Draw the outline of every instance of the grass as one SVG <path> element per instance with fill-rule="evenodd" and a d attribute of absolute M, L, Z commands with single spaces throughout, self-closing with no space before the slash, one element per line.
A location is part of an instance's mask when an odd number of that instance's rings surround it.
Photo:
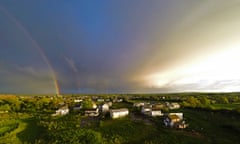
<path fill-rule="evenodd" d="M 151 121 L 149 125 L 143 121 L 134 121 L 132 117 L 130 116 L 118 119 L 107 119 L 94 121 L 93 126 L 87 127 L 87 129 L 91 129 L 95 131 L 100 132 L 103 137 L 105 142 L 111 144 L 115 143 L 134 144 L 159 144 L 157 143 L 166 144 L 199 144 L 203 143 L 208 144 L 226 144 L 239 143 L 240 139 L 239 135 L 240 131 L 240 115 L 235 112 L 227 110 L 214 110 L 182 108 L 182 109 L 177 110 L 184 113 L 184 117 L 189 126 L 186 130 L 180 130 L 163 127 L 163 117 L 158 117 L 154 118 L 144 117 Z M 42 138 L 42 136 L 47 130 L 37 125 L 37 119 L 31 116 L 31 114 L 2 114 L 0 117 L 0 143 L 12 143 L 16 144 L 29 143 L 35 143 L 37 139 Z M 71 129 L 75 129 L 77 125 L 79 125 L 82 118 L 80 115 L 70 114 L 62 117 L 54 117 L 49 120 L 49 122 L 57 122 L 60 130 Z M 116 107 L 129 107 L 133 105 L 128 103 L 117 103 Z M 228 107 L 235 109 L 234 105 L 226 104 L 228 105 L 217 105 L 222 109 Z M 237 103 L 236 106 L 240 106 Z"/>
<path fill-rule="evenodd" d="M 18 125 L 18 123 L 14 123 L 12 124 L 6 125 L 0 128 L 0 136 L 4 136 L 5 134 L 9 133 L 15 129 L 18 128 L 19 123 Z"/>
<path fill-rule="evenodd" d="M 39 126 L 36 125 L 36 120 L 35 118 L 31 118 L 26 114 L 9 114 L 2 117 L 1 116 L 0 123 L 0 127 L 1 125 L 0 132 L 0 143 L 12 143 L 16 144 L 29 143 L 34 143 L 37 138 L 39 137 L 42 130 Z"/>
<path fill-rule="evenodd" d="M 136 122 L 131 121 L 131 119 L 127 117 L 123 118 L 122 118 L 114 120 L 109 120 L 111 119 L 104 121 L 100 122 L 102 123 L 100 127 L 96 129 L 98 131 L 102 133 L 103 137 L 107 139 L 108 143 L 116 143 L 117 141 L 121 143 L 140 143 L 143 141 L 141 140 L 147 139 L 156 132 L 156 128 L 150 125 L 146 125 L 142 123 Z"/>
<path fill-rule="evenodd" d="M 23 123 L 19 122 L 18 125 L 18 127 L 17 127 L 11 131 L 5 134 L 4 136 L 0 137 L 0 144 L 1 142 L 5 143 L 8 143 L 21 144 L 22 142 L 17 136 L 18 133 L 22 131 L 26 128 L 26 123 Z"/>
<path fill-rule="evenodd" d="M 214 109 L 221 110 L 221 109 L 232 110 L 239 108 L 240 108 L 240 104 L 238 103 L 234 103 L 232 104 L 214 104 L 212 105 Z"/>
<path fill-rule="evenodd" d="M 143 122 L 135 122 L 133 121 L 128 117 L 124 118 L 113 120 L 108 120 L 100 122 L 102 123 L 100 127 L 96 129 L 97 131 L 101 132 L 104 138 L 107 139 L 107 143 L 116 143 L 137 144 L 148 143 L 159 144 L 157 143 L 166 144 L 186 144 L 184 143 L 193 144 L 199 144 L 204 143 L 204 138 L 200 135 L 198 135 L 194 133 L 182 130 L 177 130 L 163 127 L 163 118 L 156 118 L 152 119 L 153 124 L 146 124 Z"/>
<path fill-rule="evenodd" d="M 130 117 L 123 118 L 114 120 L 109 119 L 101 122 L 100 127 L 95 129 L 96 131 L 101 132 L 104 138 L 108 140 L 108 143 L 145 143 L 150 143 L 159 144 L 157 143 L 166 144 L 199 144 L 203 143 L 208 144 L 216 144 L 214 143 L 223 144 L 227 144 L 238 143 L 240 140 L 239 134 L 240 132 L 240 115 L 236 113 L 228 111 L 223 111 L 217 110 L 213 111 L 201 109 L 180 109 L 179 111 L 184 112 L 184 117 L 189 125 L 187 129 L 183 130 L 179 130 L 163 127 L 163 118 L 152 118 L 153 125 L 147 125 L 142 122 L 136 122 L 132 121 Z"/>
<path fill-rule="evenodd" d="M 206 138 L 206 142 L 204 143 L 212 143 L 225 144 L 229 143 L 229 144 L 238 142 L 240 139 L 239 135 L 240 129 L 239 130 L 240 125 L 239 118 L 240 120 L 240 115 L 223 111 L 212 111 L 193 109 L 183 109 L 184 115 L 184 116 L 189 124 L 189 126 L 188 130 L 197 132 L 201 134 Z"/>
<path fill-rule="evenodd" d="M 22 124 L 23 123 L 26 125 L 24 129 L 15 135 L 17 135 L 17 137 L 22 141 L 20 142 L 25 142 L 34 143 L 36 139 L 38 139 L 42 134 L 43 132 L 44 134 L 44 129 L 42 127 L 38 126 L 35 118 L 28 118 L 30 119 L 26 119 L 22 120 Z"/>

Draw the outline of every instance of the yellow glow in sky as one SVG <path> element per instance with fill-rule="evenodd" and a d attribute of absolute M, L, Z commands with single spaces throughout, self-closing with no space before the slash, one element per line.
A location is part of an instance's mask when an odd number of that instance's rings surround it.
<path fill-rule="evenodd" d="M 195 88 L 191 90 L 198 90 L 197 85 L 201 86 L 212 84 L 223 81 L 233 81 L 240 80 L 240 67 L 238 62 L 240 62 L 240 55 L 239 57 L 240 49 L 240 43 L 238 44 L 234 44 L 227 47 L 226 49 L 216 53 L 208 57 L 203 58 L 199 61 L 195 62 L 189 62 L 192 64 L 187 64 L 180 68 L 179 67 L 171 69 L 167 71 L 163 72 L 157 72 L 149 75 L 145 77 L 148 86 L 152 87 L 161 88 L 172 86 L 178 86 L 189 85 L 194 84 Z M 239 86 L 229 84 L 231 85 L 219 87 L 221 91 L 232 91 L 239 90 Z M 189 91 L 192 89 L 183 89 Z M 209 89 L 204 90 L 211 90 L 210 86 Z"/>

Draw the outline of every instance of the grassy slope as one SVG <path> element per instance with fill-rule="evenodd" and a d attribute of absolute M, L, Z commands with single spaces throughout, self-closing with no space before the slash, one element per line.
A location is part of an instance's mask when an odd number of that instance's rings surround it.
<path fill-rule="evenodd" d="M 186 144 L 184 143 L 192 144 L 203 143 L 208 144 L 212 144 L 216 143 L 221 144 L 226 144 L 239 143 L 240 139 L 239 135 L 240 131 L 240 115 L 232 112 L 224 111 L 209 111 L 198 109 L 181 109 L 180 111 L 184 112 L 184 116 L 189 126 L 186 130 L 176 130 L 164 127 L 162 123 L 162 118 L 157 118 L 153 119 L 154 125 L 147 125 L 143 123 L 139 122 L 133 122 L 130 118 L 126 118 L 115 120 L 111 120 L 103 121 L 100 128 L 96 129 L 108 140 L 111 141 L 113 135 L 118 136 L 121 142 L 126 143 L 150 143 L 173 144 Z"/>
<path fill-rule="evenodd" d="M 145 139 L 157 132 L 155 128 L 154 127 L 150 125 L 146 125 L 142 123 L 136 122 L 131 121 L 130 118 L 122 118 L 120 119 L 103 121 L 100 127 L 96 129 L 96 130 L 101 132 L 104 138 L 105 137 L 107 139 L 108 143 L 115 143 L 114 138 L 118 138 L 120 142 L 127 143 L 140 143 Z"/>
<path fill-rule="evenodd" d="M 109 119 L 100 122 L 100 126 L 94 128 L 90 127 L 90 129 L 93 129 L 101 133 L 108 143 L 127 143 L 131 144 L 138 143 L 138 144 L 145 143 L 178 144 L 192 144 L 211 143 L 226 144 L 239 143 L 240 139 L 239 135 L 240 131 L 240 115 L 232 112 L 224 111 L 210 111 L 199 109 L 180 109 L 179 111 L 184 112 L 184 117 L 189 124 L 189 128 L 185 130 L 176 130 L 163 127 L 163 118 L 157 118 L 151 119 L 152 124 L 146 124 L 143 122 L 135 122 L 129 117 L 113 120 Z M 6 117 L 3 121 L 3 117 L 0 117 L 1 122 L 7 122 L 5 123 L 1 123 L 0 132 L 4 131 L 13 125 L 18 123 L 18 127 L 14 129 L 0 138 L 0 143 L 13 143 L 20 144 L 24 142 L 34 143 L 36 139 L 45 131 L 41 127 L 36 126 L 36 119 L 26 116 L 18 116 L 22 118 L 21 119 L 15 116 Z M 81 120 L 77 118 L 73 120 L 72 115 L 68 115 L 65 117 L 61 117 L 63 126 L 68 126 L 75 123 Z M 131 105 L 125 105 L 126 107 Z M 120 104 L 115 106 L 118 107 Z"/>
<path fill-rule="evenodd" d="M 226 112 L 217 111 L 213 112 L 214 111 L 208 111 L 193 109 L 184 109 L 183 112 L 184 110 L 185 117 L 190 125 L 188 129 L 194 131 L 200 132 L 201 133 L 205 136 L 207 140 L 205 143 L 214 143 L 223 144 L 230 143 L 228 144 L 239 142 L 240 140 L 239 134 L 240 130 L 239 128 L 240 126 L 239 118 L 240 120 L 240 115 Z"/>
<path fill-rule="evenodd" d="M 107 141 L 107 143 L 118 143 L 116 142 L 133 144 L 150 143 L 159 144 L 157 143 L 166 144 L 186 144 L 184 143 L 193 144 L 200 144 L 204 142 L 204 141 L 203 137 L 184 131 L 175 130 L 166 128 L 165 129 L 162 125 L 162 118 L 156 118 L 153 122 L 152 124 L 145 124 L 142 122 L 134 122 L 129 118 L 121 118 L 123 119 L 110 120 L 104 121 L 101 125 L 101 127 L 97 129 L 97 131 L 101 132 L 104 138 L 105 137 Z M 118 137 L 119 141 L 114 141 L 114 137 Z"/>
<path fill-rule="evenodd" d="M 212 106 L 216 109 L 220 109 L 233 110 L 239 108 L 240 108 L 240 104 L 239 103 L 236 103 L 232 104 L 213 104 Z"/>
<path fill-rule="evenodd" d="M 0 143 L 6 143 L 21 144 L 25 142 L 32 143 L 34 143 L 35 139 L 37 139 L 42 131 L 43 131 L 40 127 L 36 125 L 36 120 L 33 118 L 26 117 L 20 118 L 16 117 L 16 115 L 8 115 L 10 116 L 1 119 L 2 121 L 2 125 L 3 125 L 0 130 L 3 130 L 1 132 L 5 134 L 0 137 Z M 9 126 L 11 128 L 12 125 L 16 125 L 17 126 L 10 130 L 12 131 L 4 132 Z"/>
<path fill-rule="evenodd" d="M 26 124 L 26 125 L 25 129 L 20 132 L 16 134 L 19 139 L 23 142 L 27 142 L 34 143 L 37 138 L 39 138 L 39 137 L 44 131 L 44 129 L 43 129 L 37 125 L 36 124 L 36 120 L 33 118 L 28 118 L 30 119 L 25 119 L 21 121 Z"/>
<path fill-rule="evenodd" d="M 10 132 L 5 134 L 4 136 L 0 137 L 0 144 L 1 142 L 5 143 L 8 143 L 21 144 L 22 142 L 17 136 L 18 133 L 22 131 L 26 128 L 27 124 L 19 121 L 18 123 L 18 127 Z"/>

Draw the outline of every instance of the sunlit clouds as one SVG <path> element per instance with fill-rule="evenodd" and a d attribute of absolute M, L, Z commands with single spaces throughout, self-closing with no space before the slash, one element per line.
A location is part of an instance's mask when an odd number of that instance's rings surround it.
<path fill-rule="evenodd" d="M 240 68 L 238 67 L 238 63 L 240 60 L 239 54 L 240 50 L 240 44 L 234 44 L 232 45 L 224 46 L 227 48 L 223 50 L 210 55 L 196 61 L 191 61 L 185 62 L 186 64 L 182 64 L 182 67 L 177 67 L 176 69 L 172 69 L 163 73 L 161 72 L 150 75 L 146 78 L 148 85 L 152 87 L 170 87 L 168 86 L 175 87 L 173 86 L 179 87 L 187 85 L 193 85 L 190 87 L 182 88 L 182 91 L 235 91 L 239 91 L 240 85 L 239 87 L 240 79 Z"/>

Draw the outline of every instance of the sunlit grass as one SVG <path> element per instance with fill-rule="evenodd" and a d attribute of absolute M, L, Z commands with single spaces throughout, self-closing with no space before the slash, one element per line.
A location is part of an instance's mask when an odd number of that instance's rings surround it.
<path fill-rule="evenodd" d="M 214 109 L 215 109 L 219 110 L 217 109 L 221 110 L 219 109 L 233 110 L 239 108 L 240 108 L 240 104 L 238 103 L 235 103 L 231 104 L 214 104 L 212 105 Z"/>

